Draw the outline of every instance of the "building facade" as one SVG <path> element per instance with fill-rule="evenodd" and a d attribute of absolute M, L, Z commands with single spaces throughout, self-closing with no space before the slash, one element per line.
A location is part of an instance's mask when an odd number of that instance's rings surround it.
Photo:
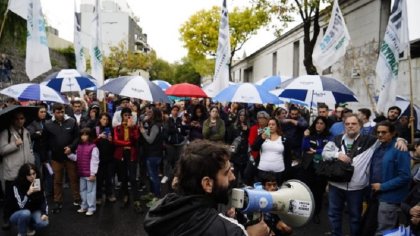
<path fill-rule="evenodd" d="M 317 71 L 320 74 L 332 77 L 340 80 L 352 89 L 356 94 L 360 102 L 351 105 L 354 107 L 367 107 L 371 108 L 374 107 L 372 98 L 379 93 L 379 83 L 376 79 L 375 74 L 376 63 L 378 58 L 378 51 L 379 43 L 383 38 L 387 25 L 390 12 L 391 0 L 349 0 L 343 1 L 339 0 L 339 4 L 341 9 L 351 38 L 351 43 L 347 49 L 346 55 L 331 67 L 323 71 Z M 294 77 L 306 74 L 305 68 L 303 64 L 304 55 L 303 32 L 303 25 L 301 24 L 242 60 L 237 62 L 233 65 L 231 70 L 232 76 L 234 82 L 255 82 L 267 76 L 276 75 L 288 77 L 292 76 Z M 401 83 L 398 94 L 407 97 L 409 96 L 409 78 L 407 55 L 401 57 L 399 79 L 406 82 Z M 413 90 L 419 92 L 420 84 L 417 77 L 420 75 L 420 61 L 417 57 L 412 60 L 412 75 L 414 83 Z M 321 31 L 318 39 L 323 38 L 323 33 L 327 28 L 330 14 L 323 14 L 320 18 L 320 23 Z M 417 97 L 416 103 L 420 102 Z"/>
<path fill-rule="evenodd" d="M 135 52 L 142 52 L 146 53 L 150 51 L 150 47 L 147 43 L 147 36 L 139 25 L 139 18 L 132 13 L 126 1 L 122 0 L 117 1 L 109 0 L 101 0 L 101 10 L 100 14 L 102 25 L 102 49 L 105 55 L 109 55 L 111 46 L 117 46 L 121 43 L 124 43 L 128 51 Z M 80 8 L 81 19 L 82 41 L 83 47 L 90 48 L 91 40 L 90 34 L 91 32 L 91 24 L 93 17 L 93 5 L 89 4 L 83 4 L 83 1 Z"/>

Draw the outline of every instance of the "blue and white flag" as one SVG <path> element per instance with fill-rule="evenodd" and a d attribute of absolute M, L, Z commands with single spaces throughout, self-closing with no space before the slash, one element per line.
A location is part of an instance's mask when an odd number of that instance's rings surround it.
<path fill-rule="evenodd" d="M 350 42 L 350 36 L 348 32 L 347 28 L 345 24 L 344 18 L 338 4 L 337 0 L 334 0 L 331 16 L 328 27 L 322 39 L 316 46 L 314 49 L 312 57 L 313 57 L 313 62 L 316 67 L 322 71 L 337 62 L 340 58 L 344 56 L 346 52 L 346 49 Z"/>
<path fill-rule="evenodd" d="M 78 71 L 85 72 L 86 70 L 86 61 L 84 55 L 84 50 L 81 41 L 81 16 L 80 12 L 77 11 L 77 7 L 76 0 L 74 0 L 74 12 L 75 16 L 74 21 L 74 47 L 76 63 L 76 68 Z"/>
<path fill-rule="evenodd" d="M 28 12 L 29 0 L 9 0 L 8 5 L 8 9 L 21 17 L 26 20 L 27 18 Z"/>
<path fill-rule="evenodd" d="M 406 0 L 395 0 L 388 23 L 383 42 L 381 43 L 379 56 L 376 68 L 376 74 L 379 81 L 381 83 L 377 107 L 377 111 L 385 114 L 385 113 L 389 107 L 394 105 L 396 100 L 396 91 L 399 68 L 399 54 L 404 52 L 409 45 L 408 30 L 408 20 L 406 4 Z"/>
<path fill-rule="evenodd" d="M 99 0 L 95 0 L 95 4 L 93 14 L 93 18 L 91 23 L 92 27 L 92 42 L 90 51 L 91 63 L 91 76 L 97 80 L 97 88 L 103 85 L 104 78 L 103 61 L 103 56 L 101 46 L 102 46 L 101 39 L 101 32 L 100 9 Z M 98 100 L 101 100 L 105 97 L 103 91 L 97 91 L 97 96 Z"/>
<path fill-rule="evenodd" d="M 229 86 L 229 75 L 230 59 L 231 53 L 230 42 L 229 23 L 228 12 L 226 4 L 226 0 L 223 0 L 223 5 L 221 15 L 221 19 L 219 29 L 218 45 L 216 55 L 215 69 L 214 78 L 212 84 L 207 88 L 206 92 L 209 97 L 213 97 L 221 91 Z"/>
<path fill-rule="evenodd" d="M 51 64 L 47 39 L 45 27 L 45 21 L 43 17 L 40 0 L 29 0 L 27 19 L 27 33 L 26 56 L 26 73 L 30 80 L 32 80 L 42 74 L 48 71 L 52 68 Z"/>

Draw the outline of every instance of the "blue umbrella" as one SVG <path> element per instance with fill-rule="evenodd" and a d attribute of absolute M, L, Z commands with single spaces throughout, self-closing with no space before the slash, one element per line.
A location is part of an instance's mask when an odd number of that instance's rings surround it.
<path fill-rule="evenodd" d="M 358 101 L 354 93 L 345 85 L 341 82 L 335 79 L 327 77 L 315 75 L 306 75 L 288 80 L 282 83 L 281 88 L 283 90 L 278 97 L 291 98 L 307 102 L 309 104 L 313 102 L 318 102 L 331 103 L 335 104 L 345 102 L 356 102 Z"/>
<path fill-rule="evenodd" d="M 266 104 L 279 104 L 284 103 L 276 96 L 272 94 L 262 87 L 251 83 L 245 83 L 239 84 L 232 85 L 218 93 L 213 99 L 214 101 L 223 102 L 235 102 L 243 103 Z"/>
<path fill-rule="evenodd" d="M 136 98 L 152 102 L 170 103 L 167 95 L 163 91 L 160 87 L 148 80 L 140 76 L 124 76 L 112 80 L 98 89 L 106 91 L 111 92 L 118 95 L 127 97 Z"/>
<path fill-rule="evenodd" d="M 26 101 L 30 100 L 37 101 L 42 101 L 55 102 L 64 104 L 68 104 L 68 100 L 58 92 L 51 88 L 44 85 L 29 83 L 21 83 L 23 84 L 18 84 L 10 86 L 0 91 L 0 93 L 5 95 L 16 99 L 20 101 Z"/>
<path fill-rule="evenodd" d="M 45 85 L 52 88 L 57 91 L 62 92 L 76 92 L 81 91 L 84 89 L 96 86 L 96 80 L 91 76 L 85 73 L 81 72 L 74 69 L 64 69 L 50 75 L 46 79 Z"/>
<path fill-rule="evenodd" d="M 267 89 L 268 90 L 272 90 L 277 88 L 280 87 L 282 80 L 279 76 L 269 76 L 260 80 L 255 83 L 257 85 L 259 85 Z"/>
<path fill-rule="evenodd" d="M 164 91 L 170 87 L 172 86 L 169 82 L 162 80 L 152 80 L 154 81 L 150 81 L 152 82 L 159 86 L 163 91 Z"/>

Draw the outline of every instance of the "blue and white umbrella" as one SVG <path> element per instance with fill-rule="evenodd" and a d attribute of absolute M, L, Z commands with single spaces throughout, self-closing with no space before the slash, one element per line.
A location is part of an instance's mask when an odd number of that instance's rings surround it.
<path fill-rule="evenodd" d="M 321 102 L 325 103 L 334 104 L 346 102 L 356 102 L 358 101 L 354 93 L 345 85 L 341 82 L 333 78 L 316 75 L 306 75 L 288 80 L 282 83 L 281 88 L 283 90 L 279 95 L 279 97 L 290 98 L 299 100 L 304 101 L 309 104 L 313 102 L 319 103 Z"/>
<path fill-rule="evenodd" d="M 112 80 L 98 89 L 110 92 L 121 96 L 141 99 L 146 101 L 155 102 L 170 103 L 168 97 L 160 87 L 148 80 L 140 76 L 123 76 Z"/>
<path fill-rule="evenodd" d="M 164 91 L 170 87 L 172 86 L 169 82 L 162 80 L 152 80 L 154 81 L 150 81 L 152 82 L 159 86 L 163 91 Z"/>
<path fill-rule="evenodd" d="M 68 100 L 58 92 L 51 88 L 44 85 L 39 84 L 27 83 L 21 83 L 23 84 L 18 84 L 10 86 L 0 91 L 1 94 L 14 98 L 20 101 L 26 101 L 30 100 L 37 101 L 42 101 L 55 102 L 64 104 L 68 104 Z"/>
<path fill-rule="evenodd" d="M 270 91 L 279 87 L 280 87 L 281 83 L 291 78 L 292 77 L 268 76 L 256 82 L 255 84 L 259 85 L 265 88 Z"/>
<path fill-rule="evenodd" d="M 56 72 L 47 77 L 45 81 L 46 81 L 45 85 L 52 88 L 57 91 L 62 92 L 78 92 L 88 88 L 96 86 L 96 80 L 91 76 L 85 73 L 78 71 L 74 69 L 63 69 L 58 72 Z"/>
<path fill-rule="evenodd" d="M 223 102 L 236 102 L 242 103 L 265 104 L 279 104 L 284 103 L 276 96 L 272 94 L 262 87 L 251 83 L 244 83 L 232 85 L 218 93 L 213 99 L 214 101 Z"/>

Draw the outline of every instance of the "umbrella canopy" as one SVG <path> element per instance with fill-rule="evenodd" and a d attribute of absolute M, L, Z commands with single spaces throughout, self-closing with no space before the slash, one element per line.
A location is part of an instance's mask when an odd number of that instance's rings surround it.
<path fill-rule="evenodd" d="M 154 81 L 150 81 L 152 82 L 159 86 L 163 91 L 164 91 L 170 87 L 172 86 L 169 82 L 162 80 L 152 80 Z"/>
<path fill-rule="evenodd" d="M 265 104 L 278 104 L 285 103 L 276 96 L 267 91 L 264 87 L 250 83 L 244 83 L 242 84 L 232 85 L 218 93 L 213 99 L 214 101 L 223 102 L 235 102 L 244 103 Z"/>
<path fill-rule="evenodd" d="M 168 95 L 179 97 L 204 97 L 202 98 L 208 97 L 206 93 L 203 90 L 203 89 L 196 85 L 188 83 L 179 83 L 181 84 L 177 84 L 173 85 L 164 92 Z"/>
<path fill-rule="evenodd" d="M 341 82 L 333 78 L 316 75 L 305 75 L 299 77 L 288 80 L 283 83 L 280 88 L 284 90 L 279 94 L 279 97 L 291 98 L 307 102 L 308 103 L 316 102 L 333 103 L 333 104 L 345 102 L 356 102 L 358 101 L 354 93 L 345 85 Z"/>
<path fill-rule="evenodd" d="M 46 79 L 45 85 L 52 88 L 57 91 L 62 92 L 76 92 L 81 91 L 84 89 L 96 86 L 96 80 L 91 76 L 85 73 L 78 71 L 74 69 L 63 69 L 48 76 Z"/>
<path fill-rule="evenodd" d="M 63 96 L 53 89 L 44 85 L 39 84 L 27 83 L 19 84 L 10 86 L 0 91 L 1 94 L 14 98 L 20 101 L 29 101 L 27 100 L 42 101 L 55 102 L 64 104 L 68 104 L 68 99 Z"/>
<path fill-rule="evenodd" d="M 152 102 L 170 103 L 170 102 L 167 96 L 160 87 L 148 80 L 140 76 L 122 76 L 111 81 L 100 87 L 99 89 L 106 91 L 111 92 L 118 95 L 127 97 L 136 98 Z"/>
<path fill-rule="evenodd" d="M 5 108 L 0 111 L 0 131 L 5 129 L 8 128 L 11 124 L 13 118 L 13 114 L 17 112 L 23 112 L 23 113 L 25 117 L 25 125 L 27 125 L 37 118 L 38 117 L 38 113 L 39 107 L 31 106 L 27 106 L 13 105 Z"/>
<path fill-rule="evenodd" d="M 259 85 L 263 87 L 268 90 L 272 90 L 277 88 L 280 87 L 280 86 L 282 82 L 282 78 L 279 76 L 268 76 L 254 83 L 257 85 Z M 283 81 L 285 80 L 283 77 Z"/>

